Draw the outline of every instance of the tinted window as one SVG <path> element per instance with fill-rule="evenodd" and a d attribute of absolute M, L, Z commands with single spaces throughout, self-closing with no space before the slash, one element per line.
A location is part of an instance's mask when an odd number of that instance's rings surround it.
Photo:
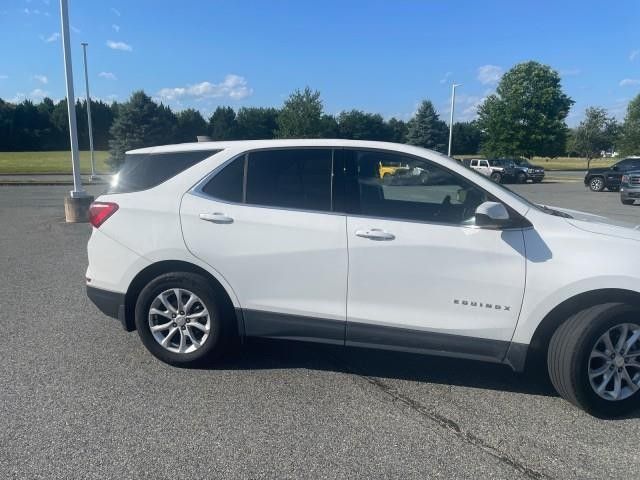
<path fill-rule="evenodd" d="M 232 162 L 225 167 L 212 178 L 202 189 L 204 193 L 215 198 L 227 201 L 239 203 L 243 201 L 242 192 L 243 194 L 243 182 L 245 162 L 245 155 Z"/>
<path fill-rule="evenodd" d="M 157 186 L 199 162 L 213 155 L 216 151 L 204 151 L 182 152 L 150 154 L 130 154 L 126 155 L 124 164 L 119 171 L 113 178 L 108 193 L 125 193 L 145 190 Z"/>
<path fill-rule="evenodd" d="M 439 166 L 421 159 L 391 153 L 372 151 L 348 151 L 346 172 L 352 171 L 356 181 L 351 183 L 351 188 L 357 190 L 347 196 L 350 198 L 350 210 L 354 213 L 368 216 L 454 224 L 473 223 L 476 207 L 488 199 L 486 193 L 463 178 L 453 174 Z M 380 165 L 393 161 L 401 165 L 393 174 L 382 177 L 380 173 Z"/>
<path fill-rule="evenodd" d="M 331 210 L 331 183 L 332 151 L 327 149 L 290 149 L 286 150 L 273 150 L 249 153 L 247 171 L 246 202 L 251 204 L 310 210 L 318 210 L 327 211 Z"/>

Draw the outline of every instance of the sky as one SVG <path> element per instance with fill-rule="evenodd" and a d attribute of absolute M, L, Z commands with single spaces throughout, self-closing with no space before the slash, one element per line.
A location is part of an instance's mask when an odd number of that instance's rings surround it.
<path fill-rule="evenodd" d="M 640 0 L 510 0 L 336 1 L 276 0 L 252 1 L 198 0 L 69 0 L 73 69 L 76 98 L 85 96 L 81 42 L 88 42 L 89 79 L 92 99 L 126 101 L 132 91 L 140 89 L 177 110 L 194 107 L 207 116 L 218 106 L 280 106 L 293 90 L 307 86 L 320 91 L 326 112 L 334 114 L 353 108 L 409 120 L 423 99 L 431 100 L 443 118 L 449 121 L 451 82 L 458 83 L 455 121 L 473 120 L 478 104 L 494 90 L 502 74 L 517 63 L 532 59 L 549 65 L 560 73 L 564 90 L 576 102 L 567 120 L 570 127 L 580 122 L 587 106 L 601 106 L 621 120 L 627 104 L 640 90 Z M 65 96 L 59 0 L 0 0 L 0 98 L 10 101 L 39 100 L 46 95 L 57 101 Z"/>

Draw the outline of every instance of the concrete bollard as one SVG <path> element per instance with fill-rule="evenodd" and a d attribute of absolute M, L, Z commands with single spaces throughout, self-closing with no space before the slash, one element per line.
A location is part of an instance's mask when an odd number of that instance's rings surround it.
<path fill-rule="evenodd" d="M 65 218 L 67 223 L 72 223 L 89 222 L 89 207 L 94 200 L 94 196 L 86 196 L 74 198 L 70 196 L 66 196 L 64 200 Z"/>

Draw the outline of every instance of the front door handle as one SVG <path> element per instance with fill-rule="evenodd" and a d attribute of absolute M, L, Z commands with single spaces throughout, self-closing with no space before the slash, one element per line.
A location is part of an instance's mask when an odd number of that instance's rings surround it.
<path fill-rule="evenodd" d="M 219 212 L 214 213 L 200 213 L 199 218 L 203 220 L 218 224 L 229 224 L 233 223 L 234 219 L 224 214 Z"/>
<path fill-rule="evenodd" d="M 395 239 L 395 235 L 389 232 L 385 231 L 381 229 L 373 228 L 374 229 L 362 230 L 356 230 L 355 235 L 364 238 L 377 241 L 390 241 Z"/>

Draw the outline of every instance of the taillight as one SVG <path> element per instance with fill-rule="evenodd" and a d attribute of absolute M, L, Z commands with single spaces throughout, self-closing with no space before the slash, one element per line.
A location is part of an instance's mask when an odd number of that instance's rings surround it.
<path fill-rule="evenodd" d="M 107 219 L 117 211 L 119 207 L 118 204 L 111 202 L 94 202 L 90 205 L 89 212 L 89 220 L 92 225 L 96 228 L 100 227 Z"/>
<path fill-rule="evenodd" d="M 622 183 L 629 183 L 629 175 L 623 175 L 622 178 Z"/>

